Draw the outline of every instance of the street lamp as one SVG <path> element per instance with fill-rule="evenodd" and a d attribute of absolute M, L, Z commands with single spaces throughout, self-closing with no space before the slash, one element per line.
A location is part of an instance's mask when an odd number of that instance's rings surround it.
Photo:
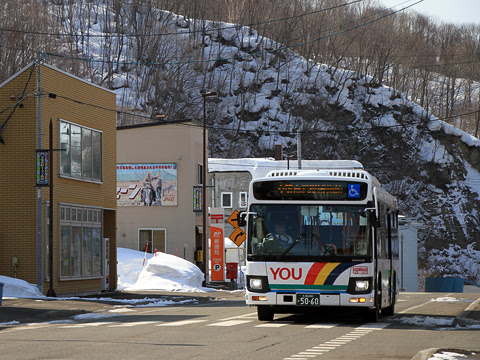
<path fill-rule="evenodd" d="M 202 251 L 202 262 L 203 270 L 205 277 L 204 282 L 204 286 L 206 286 L 208 278 L 208 274 L 207 253 L 208 249 L 207 232 L 207 195 L 206 191 L 207 171 L 207 151 L 206 128 L 206 98 L 209 97 L 217 96 L 217 92 L 211 91 L 208 92 L 204 91 L 200 91 L 203 98 L 203 153 L 202 176 Z"/>

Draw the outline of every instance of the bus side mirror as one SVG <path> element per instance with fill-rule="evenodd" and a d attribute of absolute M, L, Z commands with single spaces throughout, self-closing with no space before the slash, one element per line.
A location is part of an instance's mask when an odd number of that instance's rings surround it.
<path fill-rule="evenodd" d="M 238 225 L 239 227 L 243 227 L 246 226 L 246 220 L 247 212 L 243 212 L 239 214 L 238 221 Z"/>
<path fill-rule="evenodd" d="M 371 223 L 373 227 L 377 228 L 380 227 L 380 223 L 378 219 L 375 214 L 375 211 L 370 210 L 369 213 L 370 223 Z"/>

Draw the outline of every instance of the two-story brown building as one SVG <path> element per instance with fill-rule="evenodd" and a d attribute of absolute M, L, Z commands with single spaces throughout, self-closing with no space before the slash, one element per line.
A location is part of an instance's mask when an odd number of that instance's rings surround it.
<path fill-rule="evenodd" d="M 32 63 L 0 85 L 0 275 L 22 279 L 34 284 L 45 294 L 53 292 L 57 295 L 95 293 L 116 287 L 116 97 L 114 92 L 89 83 L 45 64 Z"/>

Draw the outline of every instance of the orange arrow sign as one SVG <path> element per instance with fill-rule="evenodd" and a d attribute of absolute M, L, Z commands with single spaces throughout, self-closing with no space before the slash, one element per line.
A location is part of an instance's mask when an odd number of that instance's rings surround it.
<path fill-rule="evenodd" d="M 238 228 L 239 226 L 240 214 L 238 210 L 234 210 L 227 220 L 227 222 L 235 228 Z"/>
<path fill-rule="evenodd" d="M 242 230 L 240 228 L 236 228 L 229 237 L 237 246 L 239 246 L 245 241 L 246 237 L 246 233 Z"/>

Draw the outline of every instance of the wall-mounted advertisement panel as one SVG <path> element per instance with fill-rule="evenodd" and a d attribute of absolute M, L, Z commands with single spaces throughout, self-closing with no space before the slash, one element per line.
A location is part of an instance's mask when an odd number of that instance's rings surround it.
<path fill-rule="evenodd" d="M 141 164 L 117 164 L 117 206 L 177 206 L 177 165 L 174 163 L 148 164 L 139 163 Z"/>

